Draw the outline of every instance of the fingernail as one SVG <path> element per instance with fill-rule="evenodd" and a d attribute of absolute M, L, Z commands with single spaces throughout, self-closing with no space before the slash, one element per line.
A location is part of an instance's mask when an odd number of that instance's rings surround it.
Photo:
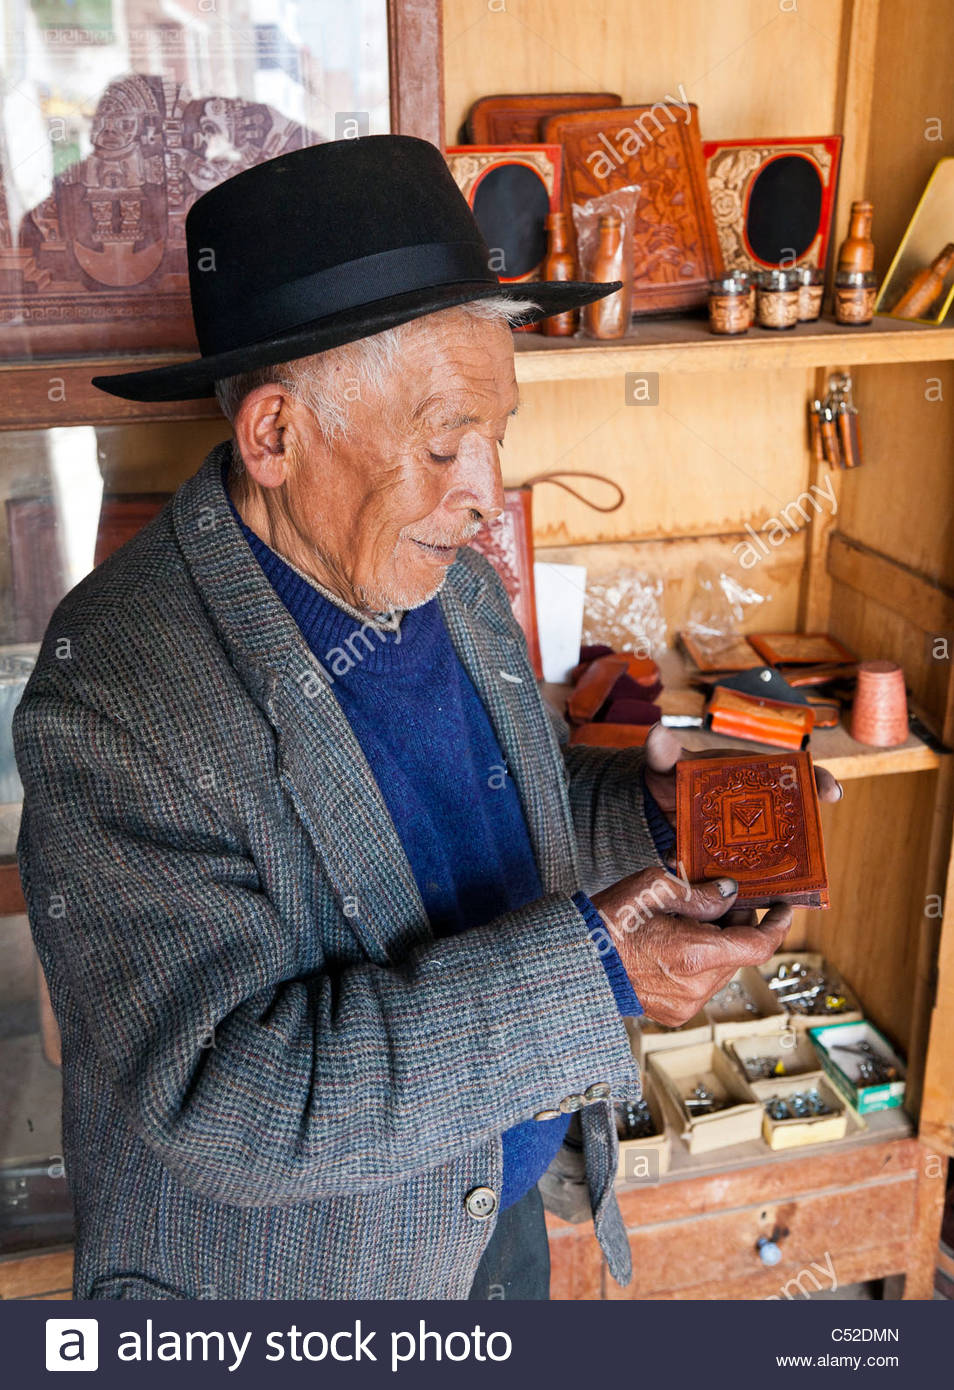
<path fill-rule="evenodd" d="M 839 795 L 838 798 L 840 801 L 844 796 L 844 785 L 839 783 L 838 786 Z"/>
<path fill-rule="evenodd" d="M 738 891 L 738 883 L 734 879 L 727 877 L 716 879 L 716 884 L 720 895 L 724 898 L 731 896 Z"/>

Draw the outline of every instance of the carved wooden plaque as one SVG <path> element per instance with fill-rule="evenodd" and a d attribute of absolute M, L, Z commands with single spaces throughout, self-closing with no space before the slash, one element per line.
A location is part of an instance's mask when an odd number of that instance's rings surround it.
<path fill-rule="evenodd" d="M 565 112 L 596 108 L 603 109 L 621 105 L 622 99 L 618 94 L 606 92 L 584 93 L 495 94 L 479 98 L 472 106 L 467 118 L 465 130 L 467 142 L 471 144 L 521 144 L 541 141 L 541 123 L 548 117 Z"/>
<path fill-rule="evenodd" d="M 632 307 L 633 314 L 666 312 L 705 304 L 709 279 L 722 271 L 723 262 L 709 199 L 696 106 L 669 98 L 650 105 L 562 114 L 544 121 L 543 139 L 564 145 L 564 181 L 566 201 L 577 204 L 633 184 L 640 186 L 634 233 Z"/>
<path fill-rule="evenodd" d="M 776 754 L 685 759 L 676 764 L 677 855 L 690 882 L 729 875 L 739 883 L 738 904 L 762 907 L 776 900 L 803 906 L 829 907 L 828 882 L 818 803 L 810 753 L 792 751 Z"/>
<path fill-rule="evenodd" d="M 195 349 L 190 306 L 185 236 L 185 215 L 198 196 L 230 176 L 289 150 L 318 142 L 316 137 L 266 104 L 218 96 L 193 99 L 179 81 L 136 73 L 112 81 L 99 98 L 91 125 L 92 153 L 57 174 L 48 197 L 25 212 L 15 232 L 0 180 L 0 357 L 131 349 Z"/>

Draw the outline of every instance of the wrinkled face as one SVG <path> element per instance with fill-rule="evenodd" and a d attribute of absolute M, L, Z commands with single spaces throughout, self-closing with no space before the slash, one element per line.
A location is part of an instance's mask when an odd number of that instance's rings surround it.
<path fill-rule="evenodd" d="M 403 344 L 386 392 L 372 399 L 354 399 L 360 385 L 342 372 L 338 383 L 350 405 L 349 435 L 334 445 L 331 458 L 317 468 L 309 462 L 326 452 L 316 420 L 308 411 L 299 427 L 301 461 L 286 482 L 285 508 L 303 542 L 311 547 L 332 588 L 361 607 L 379 611 L 417 607 L 437 595 L 459 547 L 504 508 L 498 449 L 517 403 L 512 336 L 508 325 L 448 312 L 416 321 Z"/>

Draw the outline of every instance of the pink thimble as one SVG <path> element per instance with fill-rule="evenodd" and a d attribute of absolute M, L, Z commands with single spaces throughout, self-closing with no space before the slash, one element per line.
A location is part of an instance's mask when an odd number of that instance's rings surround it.
<path fill-rule="evenodd" d="M 909 735 L 908 713 L 903 669 L 898 664 L 885 660 L 873 660 L 859 663 L 856 689 L 851 718 L 850 731 L 853 738 L 866 745 L 878 747 L 893 747 L 905 743 Z"/>

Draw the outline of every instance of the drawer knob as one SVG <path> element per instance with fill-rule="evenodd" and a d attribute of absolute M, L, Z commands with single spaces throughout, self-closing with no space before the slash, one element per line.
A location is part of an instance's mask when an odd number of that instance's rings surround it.
<path fill-rule="evenodd" d="M 766 1237 L 760 1237 L 756 1243 L 756 1249 L 763 1264 L 769 1267 L 777 1265 L 782 1258 L 782 1251 L 776 1242 Z"/>

